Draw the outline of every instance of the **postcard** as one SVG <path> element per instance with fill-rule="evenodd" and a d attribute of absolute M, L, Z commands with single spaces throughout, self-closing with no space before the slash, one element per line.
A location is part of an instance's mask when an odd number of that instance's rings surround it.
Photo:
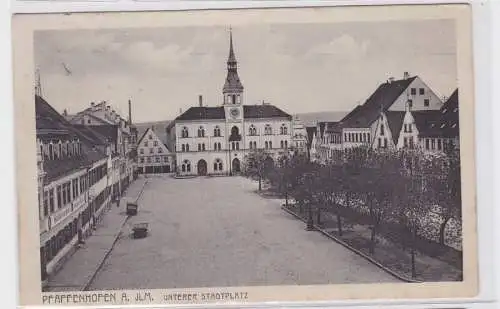
<path fill-rule="evenodd" d="M 474 297 L 478 292 L 478 271 L 474 137 L 474 95 L 470 6 L 458 5 L 428 5 L 173 11 L 116 13 L 20 14 L 13 17 L 15 120 L 21 305 L 235 304 L 272 302 L 445 298 Z"/>

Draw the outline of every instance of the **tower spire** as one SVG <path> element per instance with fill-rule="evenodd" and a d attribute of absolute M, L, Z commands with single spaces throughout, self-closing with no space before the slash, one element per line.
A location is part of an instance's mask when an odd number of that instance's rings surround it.
<path fill-rule="evenodd" d="M 232 31 L 232 27 L 230 26 L 229 30 L 230 34 L 230 47 L 228 61 L 228 65 L 232 64 L 236 65 L 237 62 L 236 59 L 234 52 L 233 43 Z"/>
<path fill-rule="evenodd" d="M 42 97 L 42 89 L 41 82 L 40 71 L 38 67 L 37 66 L 35 73 L 35 94 L 40 97 Z"/>
<path fill-rule="evenodd" d="M 235 56 L 233 44 L 232 27 L 230 27 L 229 30 L 230 34 L 229 41 L 229 54 L 227 62 L 227 74 L 223 89 L 224 101 L 223 99 L 224 104 L 241 104 L 243 90 L 243 86 L 238 75 L 237 68 L 237 61 Z"/>

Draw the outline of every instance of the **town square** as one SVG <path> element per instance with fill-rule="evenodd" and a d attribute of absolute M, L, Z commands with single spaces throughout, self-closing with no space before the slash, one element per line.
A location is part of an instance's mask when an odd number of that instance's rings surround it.
<path fill-rule="evenodd" d="M 375 26 L 400 38 L 390 43 L 410 51 L 386 56 L 386 44 L 368 26 L 329 26 L 335 40 L 319 25 L 270 27 L 237 26 L 180 28 L 171 32 L 160 29 L 119 30 L 39 33 L 35 38 L 37 49 L 34 87 L 35 96 L 40 246 L 40 274 L 42 289 L 47 292 L 175 288 L 341 284 L 354 283 L 415 283 L 463 280 L 459 94 L 454 65 L 455 49 L 444 33 L 454 25 L 445 21 L 433 22 L 444 30 L 435 34 L 441 46 L 421 35 L 413 43 L 403 31 L 421 33 L 410 23 L 401 23 L 399 28 L 383 24 Z M 330 76 L 338 82 L 324 85 L 324 77 L 313 81 L 291 72 L 302 65 L 304 74 Z M 311 41 L 308 50 L 295 37 L 297 30 Z M 54 86 L 55 80 L 74 88 L 75 95 Z M 369 50 L 383 58 L 391 73 L 369 54 Z M 332 65 L 347 71 L 352 81 L 345 81 Z M 407 63 L 417 51 L 422 52 L 413 66 Z M 425 45 L 436 50 L 417 49 L 416 45 Z M 252 40 L 266 47 L 257 50 Z M 356 89 L 357 77 L 364 88 Z M 88 61 L 88 68 L 75 59 Z M 113 83 L 124 83 L 117 91 Z M 373 68 L 369 75 L 363 64 Z M 335 92 L 344 99 L 331 98 Z M 293 68 L 285 72 L 273 68 Z M 79 73 L 91 68 L 95 73 Z M 266 74 L 278 74 L 267 80 Z M 79 89 L 85 85 L 94 90 Z M 168 55 L 178 60 L 169 62 Z"/>

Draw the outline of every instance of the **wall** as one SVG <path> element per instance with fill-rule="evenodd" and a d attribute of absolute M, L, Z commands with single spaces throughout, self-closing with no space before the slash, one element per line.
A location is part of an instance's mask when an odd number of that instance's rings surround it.
<path fill-rule="evenodd" d="M 437 110 L 442 107 L 443 103 L 431 89 L 418 77 L 409 85 L 406 91 L 403 92 L 389 109 L 389 110 L 394 111 L 406 111 L 408 98 L 412 99 L 412 110 Z M 411 88 L 416 88 L 416 95 L 411 95 Z M 425 98 L 429 100 L 429 106 L 424 106 L 424 102 Z M 419 91 L 420 87 L 424 89 L 424 94 L 420 95 Z"/>

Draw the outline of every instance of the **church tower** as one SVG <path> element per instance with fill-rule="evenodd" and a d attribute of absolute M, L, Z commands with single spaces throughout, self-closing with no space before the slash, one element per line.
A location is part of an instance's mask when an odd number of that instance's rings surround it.
<path fill-rule="evenodd" d="M 230 41 L 229 54 L 227 62 L 227 76 L 223 87 L 224 105 L 241 105 L 243 97 L 243 86 L 238 75 L 237 68 L 237 61 L 234 53 L 232 33 L 232 29 L 230 29 Z"/>

